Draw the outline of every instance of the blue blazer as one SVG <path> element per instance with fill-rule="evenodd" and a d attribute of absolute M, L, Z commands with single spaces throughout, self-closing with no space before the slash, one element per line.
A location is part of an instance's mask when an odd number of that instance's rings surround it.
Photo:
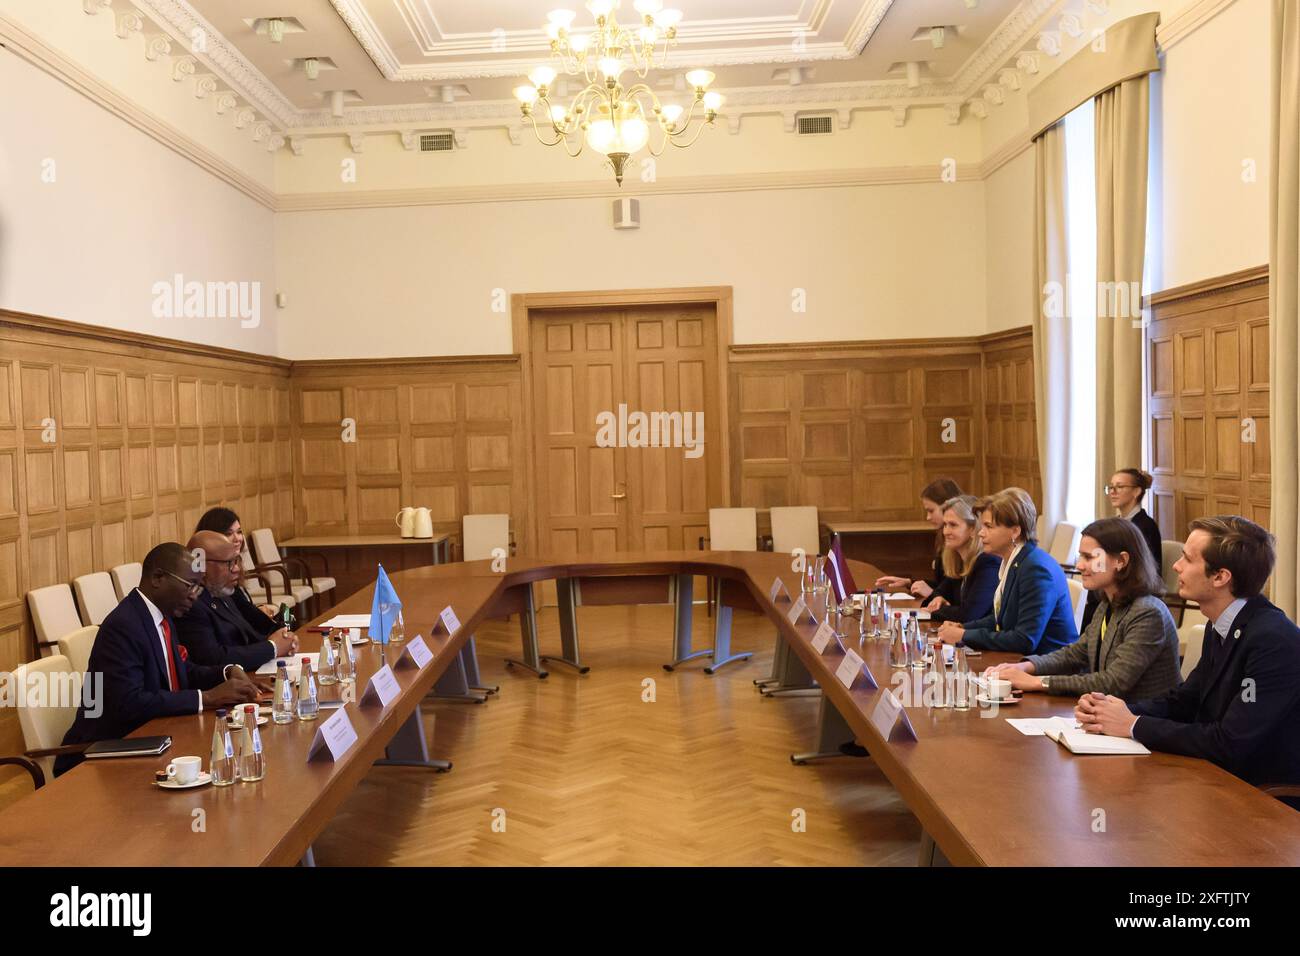
<path fill-rule="evenodd" d="M 268 639 L 267 625 L 274 625 L 273 621 L 255 608 L 250 608 L 247 617 L 234 597 L 221 597 L 205 591 L 196 598 L 189 612 L 178 621 L 177 639 L 189 650 L 190 660 L 197 664 L 217 665 L 238 664 L 250 673 L 272 658 L 275 651 Z"/>
<path fill-rule="evenodd" d="M 215 686 L 223 681 L 223 667 L 199 665 L 181 658 L 176 641 L 176 623 L 171 621 L 172 647 L 180 690 L 170 691 L 168 672 L 157 630 L 142 595 L 133 589 L 103 621 L 93 643 L 88 669 L 91 674 L 103 674 L 98 704 L 103 710 L 97 717 L 87 714 L 85 700 L 78 707 L 77 714 L 62 743 L 66 745 L 124 738 L 153 718 L 198 713 L 200 690 Z M 55 760 L 56 777 L 82 761 L 81 755 L 62 755 Z"/>
<path fill-rule="evenodd" d="M 1300 784 L 1300 629 L 1262 595 L 1255 595 L 1242 607 L 1223 642 L 1208 623 L 1200 660 L 1184 683 L 1161 698 L 1132 702 L 1129 709 L 1139 717 L 1133 729 L 1134 738 L 1151 749 L 1206 759 L 1253 784 Z"/>
<path fill-rule="evenodd" d="M 997 556 L 982 552 L 977 557 L 970 573 L 960 580 L 960 588 L 956 599 L 949 598 L 951 603 L 936 610 L 932 615 L 933 621 L 955 621 L 965 624 L 991 615 L 994 595 L 997 585 L 1001 562 Z"/>
<path fill-rule="evenodd" d="M 998 616 L 990 615 L 967 623 L 962 643 L 976 649 L 1013 652 L 1023 654 L 1045 654 L 1073 643 L 1078 637 L 1068 586 L 1059 564 L 1047 553 L 1031 542 L 1026 542 L 1008 571 Z"/>

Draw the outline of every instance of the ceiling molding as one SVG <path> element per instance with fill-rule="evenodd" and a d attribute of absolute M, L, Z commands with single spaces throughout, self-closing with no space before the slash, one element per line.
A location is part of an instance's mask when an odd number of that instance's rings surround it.
<path fill-rule="evenodd" d="M 1003 166 L 1015 159 L 1021 154 L 1032 147 L 1032 142 L 1027 129 L 1005 143 L 981 162 L 979 166 L 979 179 L 986 179 Z"/>
<path fill-rule="evenodd" d="M 1021 4 L 1004 20 L 989 38 L 954 75 L 950 83 L 952 91 L 968 99 L 995 71 L 1003 66 L 1009 58 L 1016 56 L 1030 39 L 1034 38 L 1043 21 L 1053 15 L 1068 0 L 1022 0 Z"/>
<path fill-rule="evenodd" d="M 278 212 L 295 212 L 411 206 L 569 199 L 615 198 L 629 196 L 665 195 L 810 188 L 835 188 L 882 185 L 952 185 L 943 181 L 941 165 L 703 175 L 660 179 L 651 185 L 628 179 L 621 190 L 605 180 L 533 184 L 515 184 L 343 192 L 280 194 L 276 207 Z M 976 182 L 981 178 L 976 164 L 960 164 L 956 182 Z"/>
<path fill-rule="evenodd" d="M 1166 51 L 1207 23 L 1216 15 L 1234 4 L 1237 0 L 1195 0 L 1190 5 L 1158 25 L 1156 34 L 1157 42 L 1162 51 Z"/>
<path fill-rule="evenodd" d="M 138 105 L 84 70 L 78 65 L 7 17 L 0 13 L 0 37 L 6 49 L 64 83 L 96 104 L 266 207 L 274 209 L 277 199 L 273 191 L 161 119 Z"/>

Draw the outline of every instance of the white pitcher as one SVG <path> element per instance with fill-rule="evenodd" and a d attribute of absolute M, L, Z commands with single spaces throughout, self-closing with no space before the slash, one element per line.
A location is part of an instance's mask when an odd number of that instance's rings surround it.
<path fill-rule="evenodd" d="M 415 537 L 415 517 L 416 509 L 409 506 L 402 508 L 400 512 L 395 516 L 395 522 L 400 532 L 401 537 L 406 538 L 410 538 Z"/>
<path fill-rule="evenodd" d="M 430 538 L 433 536 L 431 513 L 430 509 L 426 507 L 417 507 L 415 511 L 413 525 L 413 532 L 412 537 L 421 539 Z"/>

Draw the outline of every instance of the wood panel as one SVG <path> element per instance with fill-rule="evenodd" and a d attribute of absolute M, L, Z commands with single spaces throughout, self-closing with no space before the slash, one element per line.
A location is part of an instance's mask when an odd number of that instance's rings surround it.
<path fill-rule="evenodd" d="M 904 520 L 918 515 L 918 492 L 930 479 L 945 474 L 975 494 L 1017 483 L 1038 497 L 1039 477 L 1034 415 L 1032 349 L 1028 328 L 985 338 L 744 346 L 730 349 L 732 504 L 767 510 L 774 506 L 816 504 L 822 520 Z"/>
<path fill-rule="evenodd" d="M 1270 487 L 1268 308 L 1268 268 L 1260 267 L 1161 292 L 1149 298 L 1152 320 L 1147 332 L 1148 389 L 1147 426 L 1154 486 L 1150 498 L 1164 538 L 1182 540 L 1189 521 L 1206 514 L 1235 513 L 1268 526 Z"/>
<path fill-rule="evenodd" d="M 185 540 L 202 510 L 221 503 L 237 509 L 247 526 L 269 526 L 287 537 L 294 531 L 291 495 L 270 509 L 260 503 L 293 484 L 288 459 L 282 467 L 249 467 L 249 463 L 275 460 L 276 443 L 290 441 L 290 422 L 274 417 L 275 395 L 288 393 L 289 362 L 0 310 L 0 591 L 0 671 L 8 671 L 38 654 L 25 596 L 28 590 L 142 558 L 148 549 L 163 540 Z M 21 738 L 12 708 L 0 709 L 0 754 L 21 751 Z M 240 393 L 263 396 L 263 406 L 250 405 L 244 417 L 223 425 L 222 401 Z M 218 454 L 207 458 L 200 451 L 211 448 L 229 456 L 230 468 Z"/>

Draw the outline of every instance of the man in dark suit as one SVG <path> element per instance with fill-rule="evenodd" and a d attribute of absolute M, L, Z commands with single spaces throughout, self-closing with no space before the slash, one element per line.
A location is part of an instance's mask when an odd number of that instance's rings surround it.
<path fill-rule="evenodd" d="M 102 674 L 102 700 L 97 702 L 98 717 L 87 713 L 85 701 L 80 705 L 74 722 L 63 739 L 64 746 L 123 738 L 150 720 L 161 717 L 189 714 L 256 700 L 260 688 L 236 664 L 223 667 L 199 665 L 186 659 L 175 639 L 175 618 L 185 616 L 203 584 L 190 554 L 178 543 L 170 542 L 156 546 L 143 560 L 140 586 L 127 595 L 102 622 L 92 648 L 88 671 Z M 56 777 L 82 761 L 81 754 L 60 754 L 55 763 Z"/>
<path fill-rule="evenodd" d="M 1179 595 L 1197 603 L 1208 620 L 1201 658 L 1185 682 L 1162 698 L 1134 702 L 1130 707 L 1117 697 L 1093 693 L 1079 699 L 1075 716 L 1088 732 L 1132 737 L 1151 749 L 1204 758 L 1255 785 L 1300 785 L 1300 629 L 1260 594 L 1275 564 L 1272 535 L 1239 515 L 1194 520 L 1181 557 L 1174 567 L 1179 575 Z"/>
<path fill-rule="evenodd" d="M 250 673 L 273 658 L 293 654 L 297 647 L 297 638 L 246 600 L 241 605 L 236 598 L 240 569 L 240 547 L 228 537 L 212 531 L 199 531 L 192 536 L 187 546 L 193 556 L 203 555 L 205 589 L 195 600 L 188 613 L 178 621 L 178 641 L 188 649 L 190 659 L 197 664 L 210 665 L 239 664 Z"/>

